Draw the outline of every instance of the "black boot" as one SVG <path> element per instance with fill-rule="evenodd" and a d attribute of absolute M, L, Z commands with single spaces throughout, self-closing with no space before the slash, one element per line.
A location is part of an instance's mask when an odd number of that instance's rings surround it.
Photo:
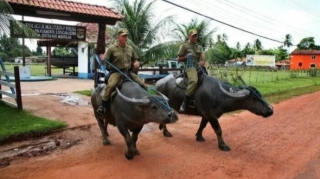
<path fill-rule="evenodd" d="M 189 96 L 185 96 L 182 104 L 179 111 L 181 113 L 185 112 L 186 110 L 190 99 Z"/>
<path fill-rule="evenodd" d="M 106 112 L 107 107 L 108 109 L 108 103 L 109 105 L 108 101 L 106 101 L 102 100 L 102 102 L 101 106 L 97 109 L 97 113 L 101 114 L 99 115 L 104 115 Z"/>

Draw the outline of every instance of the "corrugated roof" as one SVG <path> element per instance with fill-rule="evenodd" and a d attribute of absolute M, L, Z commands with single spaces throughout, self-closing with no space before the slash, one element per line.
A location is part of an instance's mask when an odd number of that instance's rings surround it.
<path fill-rule="evenodd" d="M 121 20 L 123 17 L 122 15 L 116 12 L 115 12 L 108 8 L 104 6 L 93 5 L 76 2 L 71 1 L 59 0 L 6 0 L 11 4 L 15 4 L 28 6 L 47 9 L 59 11 L 64 12 L 69 12 L 73 13 L 86 14 L 95 16 L 112 18 Z"/>
<path fill-rule="evenodd" d="M 295 51 L 291 52 L 291 55 L 320 55 L 320 50 L 293 50 Z"/>

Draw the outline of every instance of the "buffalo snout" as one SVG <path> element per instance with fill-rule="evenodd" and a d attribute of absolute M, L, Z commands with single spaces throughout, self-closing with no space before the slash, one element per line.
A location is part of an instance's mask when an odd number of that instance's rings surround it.
<path fill-rule="evenodd" d="M 173 123 L 177 121 L 178 121 L 178 116 L 174 111 L 170 111 L 169 113 L 168 111 L 168 114 L 166 118 L 165 123 Z"/>
<path fill-rule="evenodd" d="M 262 116 L 266 118 L 272 116 L 273 114 L 273 107 L 271 106 L 270 105 L 267 111 L 267 112 Z"/>

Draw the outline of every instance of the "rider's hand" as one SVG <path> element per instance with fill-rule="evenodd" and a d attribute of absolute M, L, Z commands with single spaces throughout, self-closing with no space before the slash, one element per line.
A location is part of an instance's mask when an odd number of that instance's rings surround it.
<path fill-rule="evenodd" d="M 205 61 L 200 61 L 199 64 L 200 66 L 204 66 L 205 65 Z"/>
<path fill-rule="evenodd" d="M 135 67 L 133 68 L 137 68 L 136 69 L 140 67 L 140 62 L 139 61 L 135 61 L 133 65 Z"/>
<path fill-rule="evenodd" d="M 187 58 L 191 58 L 192 57 L 192 53 L 188 53 L 187 56 Z"/>

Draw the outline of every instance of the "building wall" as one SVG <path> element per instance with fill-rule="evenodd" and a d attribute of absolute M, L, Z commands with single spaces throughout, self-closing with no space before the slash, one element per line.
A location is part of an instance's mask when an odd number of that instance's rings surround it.
<path fill-rule="evenodd" d="M 315 68 L 320 68 L 320 55 L 291 55 L 290 62 L 290 69 L 309 69 L 313 68 L 310 66 L 314 64 Z"/>

